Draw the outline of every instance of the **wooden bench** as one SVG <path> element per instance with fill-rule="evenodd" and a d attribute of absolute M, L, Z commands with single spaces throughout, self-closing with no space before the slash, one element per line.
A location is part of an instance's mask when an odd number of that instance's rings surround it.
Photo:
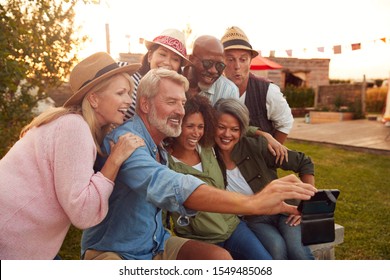
<path fill-rule="evenodd" d="M 335 260 L 335 246 L 340 244 L 343 243 L 344 239 L 344 227 L 338 224 L 335 224 L 335 239 L 333 242 L 317 244 L 309 246 L 316 260 Z"/>

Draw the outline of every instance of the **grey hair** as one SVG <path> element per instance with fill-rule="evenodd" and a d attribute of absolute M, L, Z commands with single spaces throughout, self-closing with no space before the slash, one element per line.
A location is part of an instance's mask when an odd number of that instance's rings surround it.
<path fill-rule="evenodd" d="M 239 100 L 232 98 L 221 98 L 215 103 L 214 107 L 216 111 L 218 117 L 222 114 L 229 114 L 236 118 L 238 120 L 241 131 L 241 138 L 245 135 L 247 130 L 249 126 L 249 112 L 246 106 L 239 101 Z"/>
<path fill-rule="evenodd" d="M 145 97 L 149 100 L 154 97 L 158 93 L 161 80 L 164 79 L 168 79 L 177 84 L 182 85 L 186 93 L 188 91 L 189 85 L 187 78 L 180 74 L 175 71 L 161 68 L 155 68 L 157 69 L 152 69 L 147 72 L 142 78 L 138 86 L 137 93 L 136 112 L 139 113 L 139 109 L 140 103 L 139 101 L 141 97 Z"/>

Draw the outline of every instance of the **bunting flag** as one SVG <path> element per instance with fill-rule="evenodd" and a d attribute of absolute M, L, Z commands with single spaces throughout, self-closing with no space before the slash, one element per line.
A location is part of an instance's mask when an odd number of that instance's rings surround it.
<path fill-rule="evenodd" d="M 386 35 L 386 37 L 377 38 L 377 39 L 364 42 L 345 44 L 341 44 L 330 46 L 325 46 L 317 47 L 315 50 L 320 53 L 325 53 L 325 49 L 329 53 L 329 49 L 334 54 L 340 54 L 346 50 L 350 50 L 355 51 L 364 48 L 366 43 L 370 43 L 374 42 L 375 43 L 379 41 L 386 44 L 390 44 L 390 37 Z M 275 57 L 276 53 L 284 52 L 288 57 L 292 57 L 293 53 L 297 50 L 290 49 L 278 50 L 273 50 L 269 51 L 269 55 L 271 57 Z M 310 49 L 306 48 L 302 49 L 298 51 L 299 54 L 302 50 L 305 53 L 310 51 Z M 268 52 L 268 50 L 264 51 L 263 49 L 263 53 L 264 53 Z M 260 52 L 261 54 L 261 50 L 256 50 Z"/>
<path fill-rule="evenodd" d="M 361 49 L 361 43 L 353 43 L 355 44 L 351 44 L 352 51 L 353 50 L 357 50 Z"/>
<path fill-rule="evenodd" d="M 340 54 L 341 52 L 341 45 L 335 45 L 334 47 L 333 45 L 333 50 L 334 54 Z"/>

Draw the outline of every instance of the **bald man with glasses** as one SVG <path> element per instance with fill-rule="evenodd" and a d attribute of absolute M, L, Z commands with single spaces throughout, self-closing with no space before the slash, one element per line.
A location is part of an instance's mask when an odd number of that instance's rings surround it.
<path fill-rule="evenodd" d="M 190 83 L 190 87 L 186 94 L 189 97 L 198 94 L 208 97 L 213 106 L 220 98 L 231 98 L 240 99 L 240 94 L 239 89 L 233 81 L 222 75 L 226 67 L 225 60 L 225 48 L 221 40 L 215 37 L 208 35 L 204 35 L 199 37 L 194 41 L 192 54 L 188 57 L 192 64 L 184 69 L 183 74 L 186 76 Z M 262 131 L 258 126 L 250 126 L 247 135 L 250 136 L 256 136 L 261 135 L 267 138 L 269 151 L 277 157 L 277 161 L 281 163 L 288 158 L 287 148 L 277 141 L 270 133 Z"/>
<path fill-rule="evenodd" d="M 184 72 L 185 75 L 190 82 L 190 88 L 186 94 L 190 96 L 197 94 L 200 94 L 208 97 L 213 106 L 219 98 L 239 98 L 239 91 L 237 86 L 231 81 L 222 75 L 223 72 L 226 66 L 224 52 L 224 48 L 221 42 L 218 38 L 208 35 L 204 35 L 197 38 L 194 42 L 192 54 L 188 57 L 192 64 L 193 65 L 187 67 Z"/>

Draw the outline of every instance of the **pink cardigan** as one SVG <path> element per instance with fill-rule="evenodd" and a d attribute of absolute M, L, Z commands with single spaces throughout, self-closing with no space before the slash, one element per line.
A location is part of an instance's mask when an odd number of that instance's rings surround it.
<path fill-rule="evenodd" d="M 10 151 L 0 160 L 0 259 L 53 259 L 59 250 L 71 224 L 82 229 L 96 225 L 104 219 L 108 210 L 108 199 L 113 190 L 114 183 L 99 172 L 95 174 L 93 167 L 96 156 L 96 148 L 88 125 L 80 115 L 70 114 L 62 117 L 48 124 L 32 129 L 12 147 Z"/>

